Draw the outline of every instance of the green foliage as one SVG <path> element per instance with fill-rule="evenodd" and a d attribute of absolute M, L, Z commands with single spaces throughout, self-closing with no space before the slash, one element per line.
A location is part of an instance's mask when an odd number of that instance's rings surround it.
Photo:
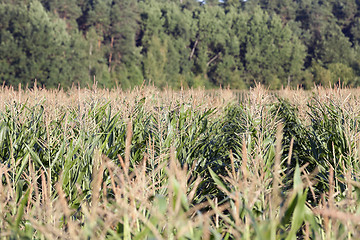
<path fill-rule="evenodd" d="M 314 79 L 313 80 L 316 85 L 320 85 L 328 87 L 333 85 L 336 82 L 333 82 L 334 79 L 332 78 L 331 73 L 329 70 L 323 67 L 318 63 L 313 63 L 312 66 L 311 71 L 314 77 Z"/>
<path fill-rule="evenodd" d="M 112 88 L 118 86 L 130 88 L 149 82 L 161 88 L 202 87 L 211 88 L 221 86 L 243 89 L 255 86 L 255 83 L 261 83 L 273 89 L 278 89 L 283 86 L 311 88 L 315 84 L 334 83 L 334 78 L 344 78 L 343 83 L 347 86 L 358 86 L 359 64 L 360 23 L 358 18 L 360 6 L 358 1 L 333 0 L 329 1 L 253 0 L 248 1 L 230 0 L 223 1 L 171 0 L 89 0 L 75 1 L 43 0 L 15 1 L 5 0 L 1 2 L 0 49 L 0 79 L 7 85 L 33 85 L 36 78 L 39 84 L 51 88 L 61 86 L 66 87 L 79 83 L 85 86 L 95 78 L 101 87 Z M 331 64 L 343 64 L 340 68 Z M 316 67 L 317 62 L 322 68 Z"/>
<path fill-rule="evenodd" d="M 359 77 L 355 75 L 354 69 L 344 64 L 340 63 L 332 63 L 334 64 L 329 64 L 328 67 L 329 70 L 332 74 L 332 78 L 333 78 L 332 82 L 335 83 L 338 81 L 340 85 L 341 84 L 342 84 L 346 86 L 356 86 L 359 81 Z"/>
<path fill-rule="evenodd" d="M 283 156 L 285 160 L 291 148 L 292 154 L 290 165 L 292 169 L 296 164 L 305 165 L 308 172 L 317 172 L 316 177 L 318 181 L 312 190 L 314 195 L 308 197 L 308 201 L 315 206 L 320 200 L 322 192 L 329 190 L 329 172 L 334 171 L 335 178 L 342 178 L 345 171 L 353 168 L 353 157 L 349 151 L 353 148 L 353 144 L 346 135 L 352 132 L 358 132 L 358 126 L 355 119 L 351 117 L 351 112 L 342 108 L 340 104 L 334 101 L 327 103 L 322 103 L 318 97 L 313 97 L 308 105 L 309 110 L 307 113 L 309 117 L 308 125 L 297 117 L 298 109 L 290 104 L 286 101 L 282 100 L 274 106 L 274 112 L 284 125 L 284 134 L 283 143 L 284 149 Z M 341 196 L 345 188 L 343 181 L 339 181 L 334 184 Z M 290 141 L 293 141 L 292 149 L 290 146 Z"/>
<path fill-rule="evenodd" d="M 246 43 L 245 67 L 248 74 L 248 78 L 253 81 L 260 82 L 267 85 L 273 85 L 270 87 L 277 89 L 282 85 L 286 85 L 292 81 L 298 82 L 301 72 L 305 55 L 304 52 L 304 48 L 299 41 L 296 36 L 293 35 L 289 27 L 283 26 L 281 20 L 277 16 L 271 17 L 258 8 L 257 8 L 248 23 L 248 32 L 245 45 Z"/>
<path fill-rule="evenodd" d="M 81 17 L 82 13 L 81 9 L 77 2 L 76 1 L 68 0 L 64 1 L 56 0 L 41 0 L 42 5 L 51 13 L 53 13 L 53 14 L 61 19 L 66 20 L 67 24 L 67 28 L 71 31 L 77 31 L 78 29 L 77 23 L 77 19 Z"/>
<path fill-rule="evenodd" d="M 86 74 L 86 69 L 82 63 L 86 58 L 84 59 L 83 53 L 76 35 L 70 36 L 65 29 L 65 22 L 59 20 L 53 21 L 48 15 L 42 6 L 38 1 L 32 1 L 24 6 L 3 3 L 0 5 L 1 17 L 1 41 L 0 50 L 1 72 L 0 70 L 1 81 L 8 85 L 16 85 L 20 83 L 24 86 L 28 84 L 32 84 L 36 79 L 40 86 L 57 87 L 60 82 L 63 87 L 69 87 L 74 82 L 82 83 L 87 81 Z"/>

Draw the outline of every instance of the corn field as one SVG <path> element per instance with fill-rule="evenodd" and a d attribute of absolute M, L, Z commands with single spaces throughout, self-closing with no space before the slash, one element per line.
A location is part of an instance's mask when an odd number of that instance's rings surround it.
<path fill-rule="evenodd" d="M 360 93 L 355 89 L 317 88 L 311 91 L 284 89 L 277 92 L 271 92 L 259 86 L 243 94 L 224 89 L 210 92 L 204 90 L 160 91 L 152 87 L 137 88 L 131 91 L 97 89 L 94 85 L 92 89 L 78 89 L 74 87 L 68 91 L 37 89 L 15 91 L 6 87 L 0 88 L 0 237 L 8 239 L 338 239 L 360 239 Z"/>

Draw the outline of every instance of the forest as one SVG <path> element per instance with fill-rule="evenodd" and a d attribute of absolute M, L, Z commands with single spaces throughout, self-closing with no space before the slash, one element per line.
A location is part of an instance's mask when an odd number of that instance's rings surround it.
<path fill-rule="evenodd" d="M 316 85 L 327 86 L 337 84 L 349 87 L 360 86 L 360 0 L 247 0 L 202 1 L 192 0 L 8 0 L 0 0 L 0 80 L 3 85 L 18 87 L 32 86 L 67 89 L 74 85 L 84 87 L 97 83 L 99 87 L 128 89 L 144 84 L 173 89 L 202 87 L 207 89 L 221 86 L 236 89 L 247 89 L 260 83 L 270 89 L 278 89 L 285 86 L 309 89 Z"/>

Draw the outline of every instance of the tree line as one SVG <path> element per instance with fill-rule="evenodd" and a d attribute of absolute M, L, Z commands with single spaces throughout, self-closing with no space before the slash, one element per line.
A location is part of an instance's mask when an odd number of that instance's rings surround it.
<path fill-rule="evenodd" d="M 360 0 L 330 0 L 326 1 L 304 0 L 227 0 L 223 1 L 211 0 L 206 1 L 186 0 L 2 0 L 0 4 L 0 79 L 5 85 L 21 86 L 32 85 L 36 81 L 39 86 L 68 88 L 74 84 L 84 86 L 91 84 L 95 81 L 101 86 L 109 88 L 119 86 L 126 89 L 146 83 L 161 87 L 207 87 L 229 86 L 238 89 L 245 89 L 261 82 L 273 90 L 283 86 L 301 86 L 308 89 L 317 84 L 327 85 L 339 82 L 347 86 L 359 86 L 360 78 Z"/>

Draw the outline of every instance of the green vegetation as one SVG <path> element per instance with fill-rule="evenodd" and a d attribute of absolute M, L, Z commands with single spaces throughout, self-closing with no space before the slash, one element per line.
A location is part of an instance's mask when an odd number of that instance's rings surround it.
<path fill-rule="evenodd" d="M 282 86 L 295 87 L 299 85 L 308 90 L 315 85 L 332 86 L 340 82 L 347 86 L 358 86 L 360 73 L 359 59 L 360 27 L 360 2 L 355 0 L 303 1 L 279 0 L 228 0 L 224 1 L 170 0 L 84 0 L 80 1 L 36 0 L 3 0 L 0 4 L 0 81 L 9 86 L 33 86 L 35 80 L 39 87 L 58 88 L 59 84 L 67 90 L 73 85 L 85 87 L 97 81 L 100 87 L 113 88 L 121 86 L 124 90 L 144 84 L 153 84 L 159 88 L 203 87 L 210 88 L 222 86 L 229 86 L 234 89 L 246 89 L 260 83 L 273 89 L 278 89 Z"/>
<path fill-rule="evenodd" d="M 236 239 L 359 239 L 359 179 L 360 175 L 359 162 L 359 90 L 317 88 L 311 92 L 288 90 L 269 92 L 260 87 L 247 92 L 234 92 L 230 90 L 163 92 L 148 87 L 126 92 L 119 90 L 101 90 L 94 86 L 91 90 L 72 88 L 68 91 L 37 89 L 16 92 L 4 86 L 0 92 L 0 177 L 0 237 L 15 239 Z"/>

